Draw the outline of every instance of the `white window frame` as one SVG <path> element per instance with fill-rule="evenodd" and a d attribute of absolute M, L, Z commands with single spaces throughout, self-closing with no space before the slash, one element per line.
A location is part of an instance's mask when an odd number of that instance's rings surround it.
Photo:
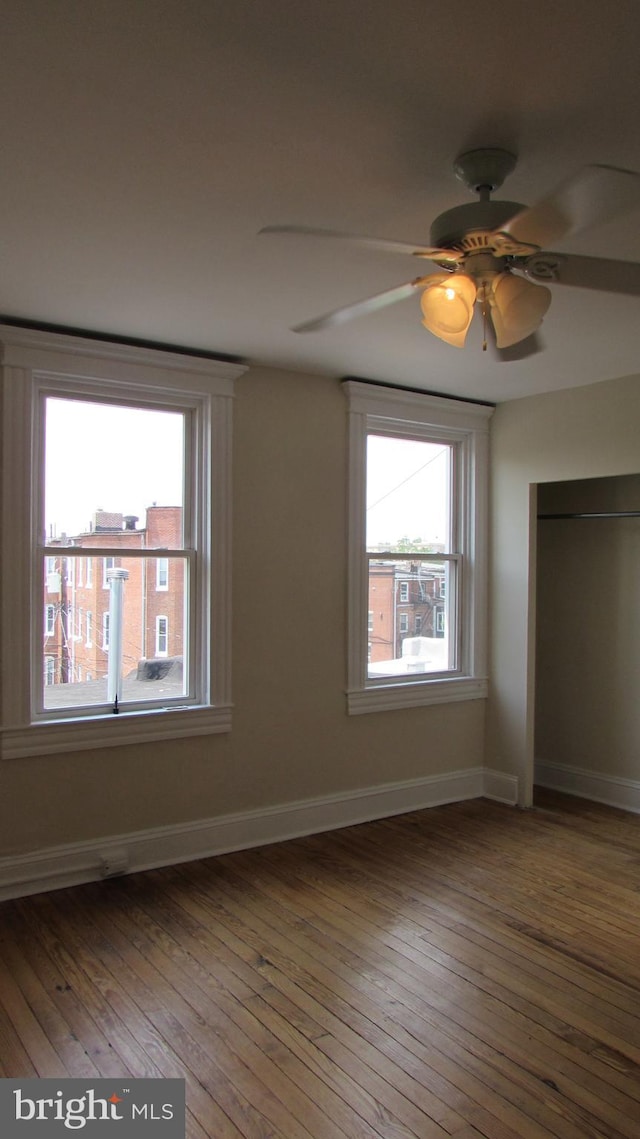
<path fill-rule="evenodd" d="M 92 647 L 93 641 L 93 611 L 87 610 L 85 617 L 86 639 L 85 643 L 87 647 Z"/>
<path fill-rule="evenodd" d="M 110 615 L 108 610 L 103 612 L 102 619 L 102 650 L 108 653 L 110 644 Z"/>
<path fill-rule="evenodd" d="M 3 397 L 2 487 L 4 516 L 28 519 L 24 527 L 4 527 L 0 571 L 2 628 L 3 720 L 0 755 L 11 758 L 230 731 L 231 724 L 230 609 L 231 408 L 234 382 L 247 368 L 225 361 L 0 324 Z M 191 426 L 186 493 L 192 503 L 192 533 L 185 535 L 185 557 L 191 557 L 190 690 L 186 697 L 160 704 L 120 706 L 118 716 L 106 707 L 51 711 L 43 708 L 42 612 L 45 558 L 61 553 L 45 544 L 41 507 L 44 485 L 42 457 L 44 453 L 42 402 L 46 395 L 94 400 L 184 412 Z M 91 549 L 91 557 L 112 556 L 106 533 L 104 547 Z M 30 568 L 31 573 L 9 573 L 17 563 Z M 87 556 L 86 548 L 78 547 L 77 555 L 67 548 L 63 556 Z"/>
<path fill-rule="evenodd" d="M 344 381 L 343 386 L 349 407 L 349 472 L 348 667 L 347 709 L 350 715 L 479 698 L 488 696 L 487 653 L 488 435 L 493 406 L 405 391 L 358 381 Z M 440 558 L 457 563 L 457 588 L 446 604 L 457 605 L 456 669 L 433 676 L 426 674 L 376 678 L 368 678 L 368 559 L 366 547 L 366 451 L 368 434 L 383 434 L 395 437 L 447 443 L 456 448 L 457 483 L 452 489 L 452 506 L 456 520 L 457 540 L 453 552 Z"/>

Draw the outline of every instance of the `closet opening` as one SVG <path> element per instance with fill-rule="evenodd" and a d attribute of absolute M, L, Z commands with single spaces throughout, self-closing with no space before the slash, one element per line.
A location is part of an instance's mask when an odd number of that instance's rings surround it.
<path fill-rule="evenodd" d="M 640 813 L 640 702 L 638 690 L 640 674 L 640 473 L 622 476 L 540 484 L 537 489 L 536 642 L 534 740 L 534 802 L 536 784 Z"/>

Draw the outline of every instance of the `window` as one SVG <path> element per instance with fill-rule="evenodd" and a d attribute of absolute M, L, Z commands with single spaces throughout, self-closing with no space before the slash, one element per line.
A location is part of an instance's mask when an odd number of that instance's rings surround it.
<path fill-rule="evenodd" d="M 161 591 L 166 591 L 169 587 L 169 558 L 158 558 L 156 562 L 156 590 Z"/>
<path fill-rule="evenodd" d="M 53 636 L 55 631 L 55 606 L 50 604 L 45 607 L 45 637 Z"/>
<path fill-rule="evenodd" d="M 486 696 L 486 561 L 488 421 L 493 409 L 485 405 L 397 390 L 355 381 L 344 382 L 350 413 L 350 483 L 348 711 L 358 713 Z M 371 610 L 377 614 L 373 639 L 368 618 Z"/>
<path fill-rule="evenodd" d="M 110 570 L 116 567 L 116 558 L 113 556 L 107 556 L 102 559 L 103 574 L 102 577 L 102 587 L 106 590 L 110 589 L 108 574 Z"/>
<path fill-rule="evenodd" d="M 3 487 L 5 516 L 34 517 L 34 526 L 19 527 L 3 543 L 2 597 L 4 698 L 6 728 L 2 729 L 2 755 L 10 757 L 230 730 L 231 714 L 229 657 L 230 499 L 230 436 L 233 381 L 245 368 L 214 359 L 1 326 L 0 339 L 3 355 Z M 41 622 L 47 589 L 55 593 L 64 635 L 48 644 L 45 661 Z M 172 654 L 181 659 L 168 683 L 157 684 L 143 662 L 168 649 L 170 617 Z M 95 560 L 101 603 L 90 613 L 84 610 Z M 153 601 L 156 584 L 165 589 L 165 629 Z M 19 559 L 31 572 L 18 575 L 6 572 Z M 103 636 L 94 647 L 94 619 Z"/>
<path fill-rule="evenodd" d="M 168 618 L 165 616 L 156 616 L 156 623 L 155 646 L 155 655 L 158 657 L 163 657 L 168 655 Z"/>

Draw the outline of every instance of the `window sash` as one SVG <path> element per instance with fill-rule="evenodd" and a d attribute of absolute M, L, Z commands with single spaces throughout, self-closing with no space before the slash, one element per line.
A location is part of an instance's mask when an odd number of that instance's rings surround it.
<path fill-rule="evenodd" d="M 198 571 L 196 550 L 171 550 L 168 556 L 186 564 L 187 569 L 184 575 L 184 639 L 186 646 L 184 674 L 187 679 L 187 690 L 175 696 L 164 695 L 157 700 L 122 700 L 119 704 L 119 712 L 151 710 L 156 707 L 167 708 L 176 707 L 183 708 L 198 703 L 198 690 L 196 682 L 196 646 L 194 642 L 196 619 L 192 603 L 192 584 Z M 125 569 L 127 560 L 146 560 L 151 566 L 157 559 L 157 550 L 150 548 L 127 548 L 110 546 L 90 547 L 63 547 L 46 545 L 37 549 L 38 564 L 43 568 L 39 577 L 40 589 L 44 588 L 44 568 L 49 557 L 55 555 L 74 560 L 84 558 L 90 548 L 92 556 L 101 559 L 114 558 L 114 563 Z M 38 656 L 34 654 L 33 675 L 33 722 L 89 718 L 112 712 L 113 706 L 107 701 L 85 705 L 77 704 L 58 709 L 45 707 L 42 663 L 38 667 Z M 106 652 L 110 652 L 109 611 L 103 611 L 99 647 Z M 76 613 L 69 627 L 71 636 L 76 636 Z M 41 660 L 43 653 L 41 644 L 39 650 Z M 157 622 L 156 618 L 156 644 L 157 640 Z M 39 588 L 37 580 L 34 589 Z"/>
<path fill-rule="evenodd" d="M 438 591 L 433 596 L 434 608 L 434 635 L 437 609 L 444 613 L 443 631 L 449 630 L 448 644 L 451 667 L 436 669 L 418 674 L 422 682 L 443 678 L 449 679 L 463 675 L 461 591 L 460 585 L 463 572 L 463 557 L 458 554 L 416 553 L 396 550 L 382 552 L 365 552 L 365 577 L 363 593 L 367 603 L 367 673 L 364 679 L 364 686 L 371 689 L 389 685 L 403 685 L 416 682 L 416 674 L 394 676 L 392 672 L 381 674 L 381 665 L 375 670 L 379 675 L 370 675 L 371 669 L 370 653 L 372 638 L 369 603 L 370 566 L 375 565 L 394 565 L 407 562 L 441 566 L 449 570 L 447 598 Z M 407 614 L 400 612 L 398 616 L 398 628 L 392 631 L 394 640 L 399 633 L 406 633 L 411 636 Z M 403 601 L 401 587 L 406 583 L 401 579 L 398 583 L 397 605 L 402 608 L 413 605 L 409 588 L 407 599 Z M 421 632 L 414 632 L 412 636 L 424 636 Z M 394 653 L 390 660 L 397 659 L 394 645 Z"/>

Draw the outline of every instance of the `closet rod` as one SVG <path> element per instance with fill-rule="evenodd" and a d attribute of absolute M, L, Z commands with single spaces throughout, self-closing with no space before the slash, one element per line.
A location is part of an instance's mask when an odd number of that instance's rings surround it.
<path fill-rule="evenodd" d="M 589 512 L 575 513 L 560 513 L 538 514 L 538 520 L 581 519 L 622 518 L 629 517 L 640 517 L 640 510 L 634 511 Z"/>

